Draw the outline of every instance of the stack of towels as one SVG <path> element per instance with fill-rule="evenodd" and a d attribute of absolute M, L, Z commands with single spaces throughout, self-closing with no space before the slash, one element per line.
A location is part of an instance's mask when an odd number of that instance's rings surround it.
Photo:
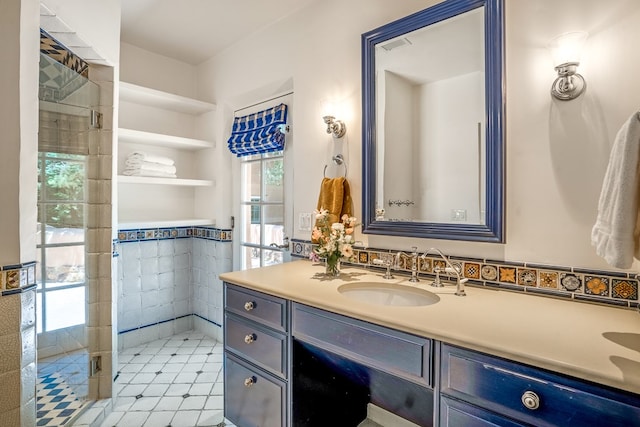
<path fill-rule="evenodd" d="M 172 159 L 166 157 L 140 152 L 132 152 L 127 158 L 125 162 L 125 168 L 123 172 L 124 175 L 135 176 L 157 177 L 176 178 L 176 168 Z"/>

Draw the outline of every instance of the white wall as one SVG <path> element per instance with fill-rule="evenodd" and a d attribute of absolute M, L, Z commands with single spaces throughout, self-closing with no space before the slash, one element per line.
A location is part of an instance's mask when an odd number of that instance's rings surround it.
<path fill-rule="evenodd" d="M 121 43 L 120 54 L 120 77 L 121 81 L 127 82 L 192 98 L 197 98 L 195 77 L 196 73 L 195 67 L 186 63 L 154 53 L 126 43 Z"/>
<path fill-rule="evenodd" d="M 596 215 L 596 206 L 612 141 L 618 128 L 639 106 L 640 81 L 634 71 L 640 67 L 640 57 L 632 46 L 640 37 L 640 4 L 635 0 L 564 0 L 538 0 L 534 2 L 506 0 L 506 212 L 506 245 L 378 236 L 359 236 L 368 246 L 406 249 L 417 244 L 421 250 L 434 246 L 453 254 L 596 268 L 608 268 L 590 246 L 590 231 Z M 259 94 L 261 88 L 291 79 L 295 93 L 296 117 L 294 156 L 295 160 L 294 213 L 309 212 L 315 207 L 323 165 L 329 161 L 335 144 L 326 137 L 320 111 L 322 101 L 330 97 L 342 102 L 348 129 L 342 148 L 348 163 L 357 216 L 361 211 L 361 116 L 360 34 L 384 23 L 435 3 L 429 0 L 413 1 L 356 0 L 350 1 L 328 0 L 311 6 L 244 40 L 199 67 L 200 90 L 221 104 L 230 103 L 248 93 Z M 590 32 L 580 69 L 588 84 L 586 94 L 573 102 L 554 101 L 548 93 L 555 73 L 546 45 L 556 34 L 581 28 Z M 218 178 L 219 187 L 230 181 L 231 157 L 220 143 Z M 295 238 L 308 238 L 307 232 L 295 232 Z M 231 123 L 221 111 L 223 123 Z"/>
<path fill-rule="evenodd" d="M 419 91 L 417 110 L 421 119 L 419 141 L 423 141 L 422 150 L 415 157 L 420 159 L 421 166 L 415 179 L 420 186 L 420 191 L 414 196 L 421 209 L 415 218 L 425 218 L 432 222 L 452 222 L 452 210 L 464 210 L 466 214 L 466 221 L 472 223 L 480 223 L 479 185 L 483 182 L 480 176 L 480 150 L 478 138 L 478 123 L 485 124 L 484 115 L 484 73 L 475 72 L 423 85 Z"/>
<path fill-rule="evenodd" d="M 414 168 L 418 163 L 416 146 L 418 129 L 414 115 L 414 84 L 394 73 L 385 70 L 384 77 L 380 74 L 381 80 L 385 80 L 385 102 L 384 113 L 377 116 L 384 121 L 383 127 L 385 143 L 383 159 L 378 159 L 378 167 L 382 167 L 384 171 L 384 187 L 382 192 L 384 197 L 376 207 L 385 209 L 386 218 L 393 219 L 406 219 L 415 218 L 414 211 L 414 205 L 389 205 L 388 200 L 417 201 L 414 186 L 418 187 L 417 182 L 413 177 L 419 172 L 419 168 Z"/>
<path fill-rule="evenodd" d="M 44 5 L 54 13 L 84 41 L 89 43 L 93 49 L 112 65 L 116 65 L 118 61 L 120 48 L 119 43 L 120 26 L 121 0 L 40 0 Z"/>

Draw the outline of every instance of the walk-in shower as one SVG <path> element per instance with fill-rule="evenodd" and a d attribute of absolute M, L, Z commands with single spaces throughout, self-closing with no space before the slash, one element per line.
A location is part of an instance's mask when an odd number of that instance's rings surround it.
<path fill-rule="evenodd" d="M 44 54 L 40 54 L 38 159 L 37 284 L 37 348 L 38 362 L 37 411 L 38 425 L 53 426 L 64 425 L 77 413 L 89 395 L 89 377 L 92 366 L 89 356 L 87 326 L 91 314 L 88 305 L 90 276 L 87 271 L 88 250 L 92 244 L 92 234 L 87 232 L 95 220 L 89 211 L 88 204 L 91 188 L 90 181 L 93 165 L 89 148 L 91 138 L 95 138 L 99 125 L 99 116 L 95 111 L 99 102 L 99 87 L 84 76 Z"/>

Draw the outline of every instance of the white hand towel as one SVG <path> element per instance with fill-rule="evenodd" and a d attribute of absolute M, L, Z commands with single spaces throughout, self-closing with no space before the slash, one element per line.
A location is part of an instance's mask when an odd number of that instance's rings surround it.
<path fill-rule="evenodd" d="M 598 215 L 591 236 L 592 245 L 596 248 L 596 253 L 607 261 L 611 266 L 619 268 L 629 268 L 633 262 L 634 252 L 638 258 L 638 238 L 640 233 L 636 226 L 639 218 L 638 211 L 638 201 L 640 182 L 640 169 L 638 165 L 640 158 L 640 113 L 634 113 L 625 123 L 618 132 L 611 152 L 608 167 L 606 172 L 598 205 Z"/>
<path fill-rule="evenodd" d="M 147 161 L 137 162 L 129 162 L 128 159 L 125 163 L 125 170 L 132 170 L 162 172 L 162 173 L 175 174 L 176 172 L 176 167 L 173 165 L 166 165 L 158 163 L 146 162 Z"/>
<path fill-rule="evenodd" d="M 125 175 L 130 176 L 153 177 L 175 178 L 178 177 L 174 174 L 162 172 L 154 171 L 146 171 L 127 169 L 122 172 L 124 176 Z"/>
<path fill-rule="evenodd" d="M 152 154 L 144 152 L 133 152 L 127 157 L 127 161 L 136 162 L 141 162 L 143 161 L 168 165 L 174 165 L 174 160 L 167 157 Z"/>

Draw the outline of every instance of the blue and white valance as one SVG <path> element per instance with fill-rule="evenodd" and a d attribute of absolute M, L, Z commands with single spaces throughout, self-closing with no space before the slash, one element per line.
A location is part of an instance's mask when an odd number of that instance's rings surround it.
<path fill-rule="evenodd" d="M 286 125 L 287 117 L 287 105 L 280 104 L 272 108 L 245 116 L 235 118 L 233 123 L 232 132 L 228 142 L 228 146 L 230 151 L 239 157 L 282 150 L 284 150 L 285 140 L 285 136 L 280 129 L 280 125 Z"/>

